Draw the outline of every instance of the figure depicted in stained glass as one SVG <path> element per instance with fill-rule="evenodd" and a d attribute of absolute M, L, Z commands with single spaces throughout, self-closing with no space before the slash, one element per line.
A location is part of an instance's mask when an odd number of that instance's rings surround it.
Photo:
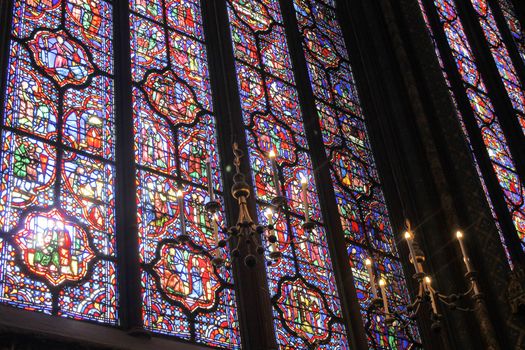
<path fill-rule="evenodd" d="M 87 266 L 94 255 L 88 243 L 85 229 L 67 219 L 58 210 L 54 209 L 46 213 L 31 213 L 25 220 L 24 228 L 16 234 L 15 239 L 22 250 L 24 262 L 33 273 L 43 276 L 53 285 L 57 285 L 65 281 L 76 281 L 84 277 L 87 272 Z"/>
<path fill-rule="evenodd" d="M 94 70 L 88 58 L 86 51 L 63 32 L 54 33 L 47 31 L 39 31 L 29 44 L 37 64 L 41 67 L 58 83 L 62 86 L 69 84 L 81 84 L 85 82 L 87 78 Z"/>
<path fill-rule="evenodd" d="M 330 317 L 320 293 L 310 288 L 301 279 L 295 279 L 297 280 L 284 282 L 280 290 L 284 292 L 279 299 L 279 307 L 288 326 L 300 337 L 306 340 L 308 344 L 319 344 L 324 342 L 329 336 L 327 329 L 330 321 Z M 284 305 L 290 306 L 285 309 Z"/>
<path fill-rule="evenodd" d="M 23 208 L 35 203 L 41 194 L 50 190 L 51 185 L 55 179 L 55 162 L 46 151 L 41 143 L 36 143 L 27 138 L 9 136 L 5 138 L 4 151 L 9 151 L 6 159 L 8 166 L 11 169 L 13 178 L 7 179 L 10 184 L 9 188 L 4 192 L 4 196 L 5 200 L 10 201 L 10 205 L 17 208 Z M 49 203 L 40 202 L 39 205 L 46 205 Z M 5 145 L 11 148 L 12 149 L 5 149 Z"/>
<path fill-rule="evenodd" d="M 35 145 L 30 143 L 21 143 L 14 151 L 14 164 L 13 168 L 14 175 L 23 179 L 31 181 L 36 181 L 38 174 L 37 170 L 38 166 L 38 162 L 36 160 L 38 157 L 35 151 L 36 149 Z"/>
<path fill-rule="evenodd" d="M 52 110 L 52 105 L 40 89 L 41 88 L 37 81 L 33 80 L 29 81 L 22 81 L 20 92 L 21 93 L 20 100 L 20 116 L 18 120 L 19 127 L 33 131 L 44 133 L 48 130 L 43 129 L 45 120 L 54 120 L 55 118 L 56 112 Z"/>
<path fill-rule="evenodd" d="M 73 109 L 66 115 L 66 125 L 72 129 L 71 131 L 76 134 L 73 142 L 78 142 L 78 147 L 91 153 L 96 154 L 103 154 L 103 149 L 102 151 L 104 136 L 104 116 L 100 110 L 100 106 L 96 98 L 88 97 L 82 104 L 81 108 Z M 85 135 L 80 134 L 81 130 L 85 131 Z"/>
<path fill-rule="evenodd" d="M 150 209 L 146 217 L 148 226 L 150 226 L 149 235 L 157 236 L 165 233 L 168 228 L 175 222 L 180 210 L 177 200 L 177 189 L 175 185 L 166 180 L 163 181 L 159 178 L 152 176 L 148 176 L 144 179 L 145 185 L 143 188 L 147 195 L 149 202 Z"/>
<path fill-rule="evenodd" d="M 318 28 L 311 29 L 305 30 L 305 40 L 306 46 L 315 57 L 329 67 L 336 67 L 338 64 L 340 59 L 335 48 L 330 39 L 321 33 Z"/>
<path fill-rule="evenodd" d="M 266 31 L 269 27 L 272 21 L 272 19 L 267 9 L 265 4 L 259 1 L 242 0 L 230 2 L 236 11 L 236 15 L 254 31 Z"/>
<path fill-rule="evenodd" d="M 188 124 L 194 121 L 200 109 L 197 105 L 190 89 L 186 86 L 184 82 L 177 79 L 172 72 L 168 71 L 162 75 L 155 73 L 149 75 L 144 87 L 151 103 L 159 113 L 170 119 L 175 124 L 184 123 Z"/>
<path fill-rule="evenodd" d="M 188 310 L 193 311 L 198 308 L 207 309 L 214 305 L 216 298 L 216 292 L 220 287 L 220 283 L 215 273 L 210 257 L 196 253 L 193 249 L 178 245 L 171 245 L 169 244 L 161 249 L 161 259 L 155 264 L 155 268 L 159 276 L 161 287 L 165 290 L 169 297 L 183 304 Z"/>
<path fill-rule="evenodd" d="M 99 33 L 102 24 L 102 20 L 98 1 L 94 0 L 69 0 L 67 7 L 68 12 L 74 20 L 77 25 L 82 28 L 82 32 L 84 33 L 86 40 L 98 42 L 100 40 L 97 36 L 101 33 Z"/>

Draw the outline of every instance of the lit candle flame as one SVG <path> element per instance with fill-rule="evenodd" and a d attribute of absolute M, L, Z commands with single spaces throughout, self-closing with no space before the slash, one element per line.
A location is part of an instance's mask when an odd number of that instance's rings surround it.
<path fill-rule="evenodd" d="M 274 149 L 270 150 L 269 154 L 269 158 L 273 158 L 272 159 L 276 157 L 276 154 L 274 150 L 272 150 Z"/>
<path fill-rule="evenodd" d="M 177 190 L 177 197 L 179 198 L 183 197 L 183 193 L 182 190 L 178 189 L 180 190 Z"/>
<path fill-rule="evenodd" d="M 300 175 L 301 179 L 301 184 L 306 184 L 308 183 L 308 179 L 303 175 L 302 174 Z"/>
<path fill-rule="evenodd" d="M 429 276 L 425 276 L 424 280 L 427 285 L 430 285 L 432 281 L 430 277 Z"/>
<path fill-rule="evenodd" d="M 381 287 L 387 286 L 386 285 L 386 280 L 383 278 L 382 277 L 379 281 L 380 288 Z"/>
<path fill-rule="evenodd" d="M 412 234 L 408 231 L 407 230 L 404 234 L 405 239 L 409 240 L 412 239 Z"/>
<path fill-rule="evenodd" d="M 372 261 L 368 258 L 366 259 L 365 260 L 365 264 L 366 266 L 370 266 L 372 263 Z"/>
<path fill-rule="evenodd" d="M 463 234 L 462 232 L 458 230 L 456 233 L 456 235 L 457 239 L 461 239 L 463 238 Z"/>

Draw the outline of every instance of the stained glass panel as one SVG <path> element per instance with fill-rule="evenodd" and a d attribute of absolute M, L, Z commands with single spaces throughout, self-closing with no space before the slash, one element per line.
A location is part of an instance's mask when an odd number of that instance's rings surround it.
<path fill-rule="evenodd" d="M 431 27 L 429 21 L 426 11 L 422 2 L 422 0 L 418 0 L 419 5 L 433 45 L 440 67 L 449 91 L 450 96 L 454 106 L 456 116 L 459 121 L 467 142 L 472 158 L 474 164 L 479 178 L 493 218 L 498 230 L 499 235 L 507 256 L 508 261 L 512 266 L 512 261 L 506 244 L 504 239 L 502 230 L 493 204 L 489 194 L 483 174 L 479 165 L 467 131 L 467 129 L 464 123 L 463 115 L 459 111 L 458 104 L 451 85 L 449 77 L 445 69 L 445 66 Z"/>
<path fill-rule="evenodd" d="M 468 42 L 462 25 L 458 17 L 455 3 L 451 0 L 434 0 L 434 4 L 457 68 L 463 83 L 464 91 L 467 96 L 474 114 L 475 120 L 484 143 L 494 171 L 503 192 L 504 198 L 521 241 L 525 241 L 525 190 L 522 182 L 519 177 L 507 143 L 484 82 L 480 74 L 471 48 Z"/>
<path fill-rule="evenodd" d="M 114 97 L 112 47 L 112 5 L 104 0 L 70 0 L 32 1 L 18 0 L 14 2 L 2 129 L 0 197 L 0 225 L 2 232 L 0 260 L 0 300 L 14 306 L 70 318 L 88 320 L 111 324 L 117 324 L 117 310 L 114 187 L 115 170 L 114 151 Z"/>
<path fill-rule="evenodd" d="M 370 347 L 376 349 L 411 349 L 421 342 L 414 322 L 405 330 L 385 326 L 383 316 L 370 314 L 366 311 L 370 305 L 370 276 L 364 263 L 365 259 L 371 258 L 376 268 L 389 282 L 388 296 L 392 306 L 399 311 L 405 312 L 405 305 L 410 302 L 408 291 L 395 245 L 395 237 L 391 227 L 380 183 L 367 134 L 366 127 L 343 36 L 333 7 L 321 1 L 313 0 L 293 0 L 309 74 L 314 95 L 327 156 L 330 162 L 330 171 L 334 187 L 339 212 L 346 239 L 348 253 L 365 325 L 367 329 Z"/>
<path fill-rule="evenodd" d="M 264 213 L 271 199 L 277 195 L 276 185 L 288 201 L 284 213 L 275 224 L 279 249 L 283 255 L 279 261 L 267 267 L 277 340 L 281 349 L 313 348 L 326 349 L 349 349 L 348 341 L 342 318 L 340 301 L 326 239 L 327 232 L 322 220 L 319 201 L 300 107 L 278 0 L 232 0 L 227 3 L 238 84 L 253 180 L 256 187 L 257 210 L 259 222 L 266 223 L 268 219 Z M 301 195 L 301 178 L 307 181 L 309 213 L 318 226 L 311 233 L 302 229 L 306 211 Z M 276 159 L 279 184 L 274 182 L 269 154 L 272 150 L 277 154 Z"/>
<path fill-rule="evenodd" d="M 213 112 L 205 42 L 199 0 L 130 0 L 131 48 L 135 142 L 135 156 L 137 167 L 139 249 L 142 274 L 143 319 L 145 328 L 156 333 L 166 334 L 215 347 L 234 349 L 240 348 L 240 337 L 232 275 L 229 267 L 215 267 L 211 262 L 215 255 L 228 259 L 225 249 L 210 251 L 217 243 L 205 205 L 209 200 L 207 159 L 211 162 L 213 187 L 216 198 L 222 202 L 222 192 L 216 132 L 216 122 Z M 177 239 L 184 232 L 189 236 L 188 242 Z M 219 213 L 218 218 L 222 222 L 223 214 Z M 182 198 L 177 197 L 182 190 Z"/>
<path fill-rule="evenodd" d="M 470 0 L 478 16 L 479 21 L 499 73 L 510 100 L 515 110 L 518 119 L 525 133 L 525 91 L 511 59 L 505 42 L 504 42 L 491 9 L 486 0 Z"/>
<path fill-rule="evenodd" d="M 523 62 L 525 63 L 525 34 L 519 21 L 517 17 L 515 8 L 511 0 L 499 0 L 499 3 L 508 27 L 512 35 L 517 48 Z"/>

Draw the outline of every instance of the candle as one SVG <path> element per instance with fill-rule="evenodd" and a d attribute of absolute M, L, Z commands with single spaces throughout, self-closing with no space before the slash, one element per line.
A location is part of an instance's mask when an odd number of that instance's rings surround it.
<path fill-rule="evenodd" d="M 411 233 L 412 232 L 406 231 L 404 235 L 408 245 L 410 254 L 410 257 L 414 266 L 416 273 L 419 273 L 420 271 L 418 263 L 416 258 L 416 254 L 414 248 L 412 240 L 413 240 L 413 237 Z"/>
<path fill-rule="evenodd" d="M 269 152 L 269 156 L 271 163 L 273 180 L 275 188 L 276 196 L 279 197 L 282 195 L 281 192 L 279 180 L 278 175 L 278 171 L 276 159 L 276 154 L 274 150 L 273 149 Z"/>
<path fill-rule="evenodd" d="M 434 293 L 434 291 L 431 286 L 431 279 L 429 276 L 425 276 L 424 280 L 429 292 L 431 302 L 431 306 L 434 314 L 438 314 L 437 305 Z"/>
<path fill-rule="evenodd" d="M 208 186 L 208 190 L 210 198 L 210 201 L 213 202 L 215 201 L 215 196 L 213 188 L 212 174 L 212 170 L 211 161 L 209 157 L 208 157 L 206 161 L 207 176 Z"/>
<path fill-rule="evenodd" d="M 389 313 L 388 303 L 386 289 L 386 280 L 382 278 L 379 280 L 379 284 L 381 291 L 382 295 L 383 305 L 385 315 L 388 315 Z"/>
<path fill-rule="evenodd" d="M 219 233 L 218 219 L 219 221 L 218 215 L 216 212 L 212 217 L 212 222 L 213 236 L 216 244 L 218 245 L 219 241 L 219 236 L 218 231 Z"/>
<path fill-rule="evenodd" d="M 219 236 L 219 227 L 218 222 L 219 218 L 217 213 L 214 213 L 211 218 L 212 224 L 213 236 L 214 242 L 216 246 L 216 249 L 214 253 L 214 257 L 216 258 L 220 258 L 221 254 L 221 252 L 219 248 L 220 237 Z"/>
<path fill-rule="evenodd" d="M 273 226 L 274 224 L 273 217 L 274 213 L 272 209 L 271 208 L 267 208 L 265 211 L 265 215 L 268 221 L 268 226 Z M 270 252 L 272 252 L 276 251 L 276 242 L 272 243 L 270 243 Z M 268 236 L 272 236 L 274 232 L 273 228 L 268 230 Z"/>
<path fill-rule="evenodd" d="M 469 273 L 473 271 L 473 269 L 471 265 L 469 257 L 467 253 L 466 248 L 463 241 L 463 234 L 461 231 L 457 231 L 456 234 L 460 247 L 465 265 L 468 273 Z"/>
<path fill-rule="evenodd" d="M 308 180 L 306 177 L 302 176 L 301 177 L 302 195 L 304 211 L 305 219 L 306 223 L 310 221 L 308 196 Z"/>
<path fill-rule="evenodd" d="M 373 299 L 377 299 L 377 290 L 376 286 L 374 272 L 373 274 L 372 262 L 369 258 L 365 259 L 365 264 L 369 275 L 372 292 Z"/>
<path fill-rule="evenodd" d="M 271 208 L 267 208 L 265 212 L 265 215 L 268 221 L 268 226 L 273 225 L 273 210 Z"/>
<path fill-rule="evenodd" d="M 182 190 L 179 189 L 177 192 L 177 195 L 179 207 L 179 216 L 181 223 L 181 235 L 184 236 L 186 235 L 185 219 L 184 212 L 184 198 Z"/>

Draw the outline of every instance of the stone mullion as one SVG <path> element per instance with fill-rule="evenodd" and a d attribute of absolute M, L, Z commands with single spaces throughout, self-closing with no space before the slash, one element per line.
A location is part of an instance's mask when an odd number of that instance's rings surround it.
<path fill-rule="evenodd" d="M 136 171 L 134 147 L 133 113 L 132 98 L 130 32 L 129 5 L 128 1 L 119 0 L 114 2 L 114 25 L 113 29 L 114 37 L 114 48 L 116 131 L 116 158 L 117 162 L 116 189 L 116 221 L 118 265 L 118 278 L 120 301 L 119 313 L 121 326 L 134 335 L 147 334 L 143 328 L 142 311 L 141 278 L 139 251 L 139 237 L 137 223 L 137 204 Z"/>

